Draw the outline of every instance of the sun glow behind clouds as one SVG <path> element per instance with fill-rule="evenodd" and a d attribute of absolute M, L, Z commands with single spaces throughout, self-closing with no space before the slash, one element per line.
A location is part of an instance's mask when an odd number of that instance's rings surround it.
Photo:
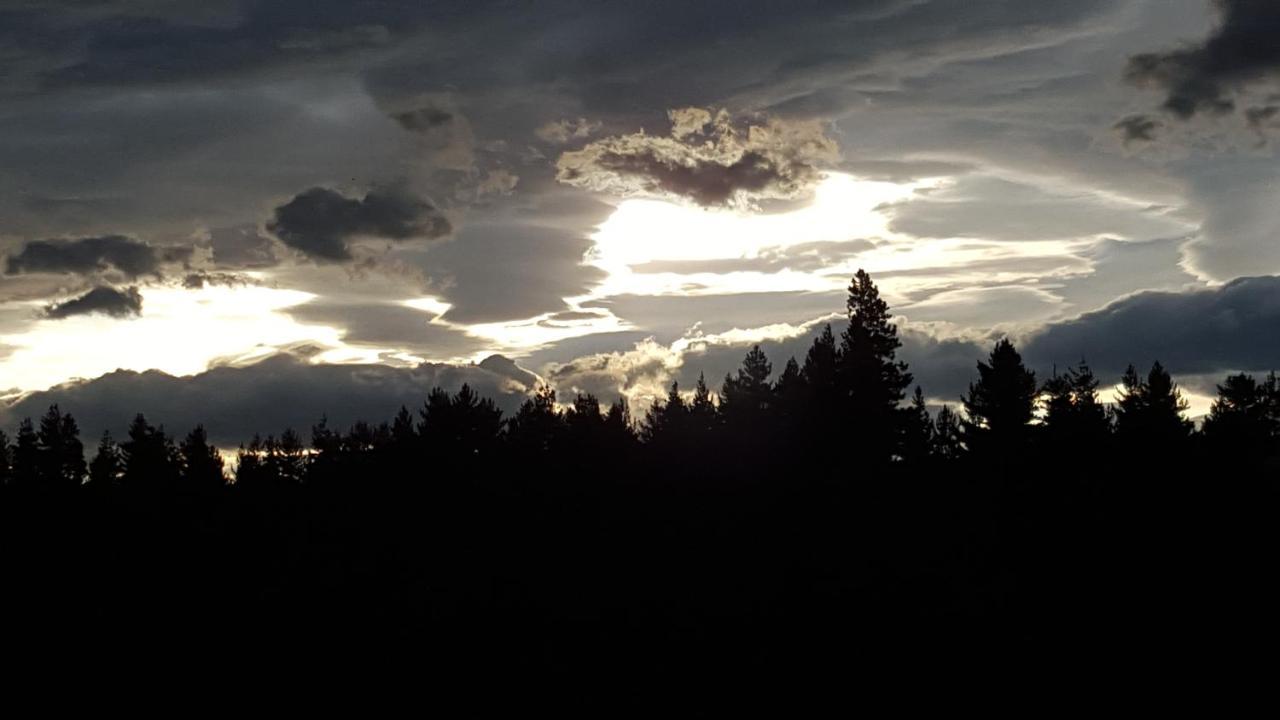
<path fill-rule="evenodd" d="M 307 292 L 259 287 L 211 287 L 195 290 L 166 287 L 143 288 L 143 316 L 125 321 L 92 314 L 59 320 L 40 320 L 24 333 L 0 337 L 0 342 L 17 349 L 0 362 L 0 373 L 6 385 L 26 391 L 44 389 L 76 377 L 91 378 L 119 369 L 142 371 L 154 368 L 178 376 L 204 371 L 214 359 L 246 360 L 271 354 L 278 347 L 307 342 L 328 346 L 340 344 L 340 333 L 334 328 L 298 323 L 279 311 L 314 298 Z M 32 304 L 33 313 L 38 311 L 40 304 Z"/>
<path fill-rule="evenodd" d="M 707 209 L 658 200 L 627 200 L 597 229 L 588 262 L 605 271 L 608 276 L 591 297 L 625 294 L 715 294 L 764 291 L 825 290 L 832 288 L 832 280 L 816 274 L 784 269 L 775 272 L 749 271 L 716 273 L 638 272 L 636 268 L 647 263 L 757 259 L 771 251 L 778 251 L 806 243 L 833 243 L 890 236 L 885 215 L 875 210 L 882 204 L 903 200 L 920 188 L 931 187 L 931 181 L 902 184 L 862 180 L 846 174 L 828 173 L 816 188 L 811 203 L 796 210 L 767 214 L 735 210 Z"/>

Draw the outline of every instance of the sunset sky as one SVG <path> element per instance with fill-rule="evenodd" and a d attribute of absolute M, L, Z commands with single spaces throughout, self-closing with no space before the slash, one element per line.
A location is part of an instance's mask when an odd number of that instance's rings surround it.
<path fill-rule="evenodd" d="M 757 342 L 778 367 L 805 349 L 820 323 L 839 320 L 850 275 L 865 267 L 893 308 L 912 371 L 932 402 L 956 402 L 994 339 L 1009 335 L 1041 376 L 1084 358 L 1111 384 L 1128 363 L 1168 365 L 1201 413 L 1225 372 L 1273 370 L 1280 355 L 1280 4 L 1269 0 L 980 0 L 506 2 L 0 0 L 0 386 L 8 389 L 5 423 L 58 401 L 90 430 L 121 427 L 138 410 L 178 431 L 202 420 L 221 444 L 330 416 L 339 423 L 388 417 L 402 402 L 415 406 L 432 386 L 472 383 L 510 409 L 536 383 L 644 404 L 675 380 L 720 379 Z"/>

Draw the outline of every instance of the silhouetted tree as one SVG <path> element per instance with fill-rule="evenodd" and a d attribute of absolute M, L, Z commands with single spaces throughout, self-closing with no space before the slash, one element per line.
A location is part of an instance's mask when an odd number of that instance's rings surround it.
<path fill-rule="evenodd" d="M 456 395 L 451 397 L 439 388 L 433 389 L 420 413 L 419 434 L 430 452 L 440 453 L 453 460 L 474 460 L 480 458 L 491 457 L 500 440 L 503 428 L 502 413 L 489 398 L 479 398 L 470 385 L 464 384 Z"/>
<path fill-rule="evenodd" d="M 934 458 L 945 461 L 953 461 L 962 456 L 964 448 L 961 423 L 955 412 L 949 407 L 944 405 L 937 413 L 934 422 L 931 453 Z"/>
<path fill-rule="evenodd" d="M 566 440 L 571 451 L 570 456 L 573 457 L 575 451 L 586 456 L 582 458 L 585 462 L 593 462 L 600 458 L 605 451 L 608 430 L 605 417 L 598 399 L 593 394 L 578 394 L 564 416 L 566 432 Z"/>
<path fill-rule="evenodd" d="M 82 483 L 87 472 L 83 446 L 79 438 L 79 431 L 75 421 L 70 414 L 62 414 L 55 403 L 41 419 L 37 436 L 39 445 L 38 456 L 40 482 L 50 488 L 76 488 Z"/>
<path fill-rule="evenodd" d="M 837 360 L 836 380 L 843 406 L 848 440 L 860 453 L 863 461 L 883 461 L 898 453 L 903 414 L 899 406 L 912 379 L 905 362 L 896 361 L 896 351 L 901 346 L 896 327 L 891 321 L 888 306 L 867 273 L 859 269 L 848 287 L 847 309 L 849 324 L 843 334 Z"/>
<path fill-rule="evenodd" d="M 1008 453 L 1018 451 L 1027 440 L 1030 424 L 1033 418 L 1037 392 L 1035 374 L 1024 366 L 1020 355 L 1008 338 L 997 341 L 986 362 L 979 361 L 977 365 L 979 376 L 977 383 L 971 383 L 964 404 L 966 418 L 962 424 L 966 447 L 976 452 L 993 452 Z"/>
<path fill-rule="evenodd" d="M 638 438 L 634 421 L 626 398 L 620 396 L 610 407 L 605 417 L 605 426 L 611 447 L 620 452 L 629 451 L 638 442 Z"/>
<path fill-rule="evenodd" d="M 265 453 L 265 471 L 269 477 L 270 482 L 283 486 L 292 486 L 301 484 L 305 476 L 307 459 L 306 448 L 299 435 L 292 428 L 288 428 L 281 433 L 279 440 L 270 435 L 264 443 Z"/>
<path fill-rule="evenodd" d="M 39 439 L 30 418 L 24 418 L 19 424 L 12 452 L 12 481 L 14 485 L 21 487 L 35 487 L 39 485 L 40 475 L 40 446 Z"/>
<path fill-rule="evenodd" d="M 535 389 L 533 395 L 525 400 L 514 415 L 507 422 L 507 439 L 510 446 L 516 453 L 525 455 L 551 452 L 562 440 L 567 429 L 565 419 L 556 406 L 556 391 L 546 384 Z"/>
<path fill-rule="evenodd" d="M 799 436 L 807 446 L 828 447 L 840 431 L 843 423 L 841 413 L 842 404 L 836 386 L 836 375 L 839 358 L 837 344 L 830 324 L 825 324 L 822 330 L 813 341 L 806 354 L 800 373 L 804 388 L 803 413 L 798 422 Z"/>
<path fill-rule="evenodd" d="M 1244 373 L 1229 376 L 1217 386 L 1218 394 L 1203 424 L 1203 432 L 1209 447 L 1216 457 L 1227 463 L 1255 463 L 1271 454 L 1273 442 L 1278 430 L 1272 395 L 1268 390 L 1275 385 L 1274 373 L 1263 383 Z"/>
<path fill-rule="evenodd" d="M 759 345 L 755 345 L 746 355 L 736 374 L 727 374 L 721 388 L 719 409 L 727 424 L 732 427 L 757 427 L 770 408 L 773 395 L 772 388 L 768 380 L 773 368 Z"/>
<path fill-rule="evenodd" d="M 642 438 L 647 444 L 655 445 L 664 443 L 673 444 L 687 436 L 688 407 L 679 393 L 678 381 L 673 381 L 669 392 L 665 401 L 655 401 L 650 407 L 642 424 L 641 431 Z"/>
<path fill-rule="evenodd" d="M 1095 454 L 1105 450 L 1111 430 L 1111 422 L 1105 407 L 1100 401 L 1097 390 L 1099 383 L 1087 364 L 1082 360 L 1079 365 L 1061 374 L 1056 373 L 1045 382 L 1041 390 L 1045 412 L 1044 421 L 1045 439 L 1057 460 L 1075 464 L 1097 460 L 1089 457 L 1090 453 L 1081 452 L 1081 448 L 1093 448 Z"/>
<path fill-rule="evenodd" d="M 265 457 L 266 453 L 265 445 L 260 435 L 255 433 L 248 446 L 241 444 L 237 456 L 235 475 L 235 483 L 237 487 L 243 488 L 256 489 L 264 487 L 270 484 L 270 479 L 266 469 Z"/>
<path fill-rule="evenodd" d="M 104 430 L 95 454 L 89 466 L 89 481 L 96 487 L 112 487 L 118 483 L 123 469 L 123 464 L 119 448 L 114 442 L 109 432 Z"/>
<path fill-rule="evenodd" d="M 10 484 L 12 480 L 12 451 L 7 434 L 2 430 L 0 430 L 0 487 Z"/>
<path fill-rule="evenodd" d="M 691 431 L 695 436 L 692 440 L 705 442 L 710 438 L 710 434 L 714 431 L 719 420 L 719 410 L 715 395 L 707 386 L 704 374 L 700 373 L 693 396 L 689 404 L 689 422 Z"/>
<path fill-rule="evenodd" d="M 126 486 L 138 488 L 172 488 L 178 477 L 178 457 L 171 440 L 165 433 L 162 426 L 158 428 L 150 425 L 142 414 L 137 414 L 129 427 L 127 440 L 120 444 L 123 467 L 121 482 Z"/>
<path fill-rule="evenodd" d="M 921 386 L 916 386 L 910 406 L 903 411 L 902 420 L 902 438 L 900 450 L 901 459 L 906 463 L 917 465 L 926 461 L 933 455 L 934 437 L 934 426 L 927 407 Z"/>
<path fill-rule="evenodd" d="M 181 476 L 187 487 L 203 489 L 216 489 L 225 485 L 224 462 L 218 450 L 208 442 L 207 434 L 202 424 L 197 426 L 184 438 L 179 447 L 181 462 Z"/>
<path fill-rule="evenodd" d="M 1122 378 L 1122 388 L 1115 410 L 1117 440 L 1125 447 L 1146 454 L 1158 447 L 1165 453 L 1185 442 L 1193 430 L 1193 423 L 1184 417 L 1188 404 L 1169 374 L 1157 360 L 1144 380 L 1130 364 Z"/>

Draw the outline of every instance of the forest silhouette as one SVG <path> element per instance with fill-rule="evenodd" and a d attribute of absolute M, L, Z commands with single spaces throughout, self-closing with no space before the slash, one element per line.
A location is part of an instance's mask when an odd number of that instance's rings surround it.
<path fill-rule="evenodd" d="M 848 288 L 848 328 L 837 338 L 828 324 L 804 354 L 775 367 L 757 345 L 715 391 L 703 377 L 688 394 L 676 384 L 639 419 L 621 398 L 607 406 L 591 394 L 559 399 L 550 387 L 538 388 L 510 418 L 466 385 L 454 394 L 438 388 L 388 421 L 337 429 L 320 420 L 305 439 L 292 429 L 242 445 L 232 474 L 200 426 L 177 440 L 138 414 L 121 443 L 104 433 L 88 464 L 76 421 L 57 406 L 0 440 L 0 547 L 4 547 L 4 614 L 45 643 L 51 634 L 111 641 L 166 635 L 192 643 L 252 635 L 286 644 L 394 638 L 453 668 L 538 667 L 591 675 L 629 664 L 656 664 L 672 675 L 712 665 L 720 672 L 780 666 L 835 669 L 844 663 L 1050 648 L 1184 651 L 1235 633 L 1260 633 L 1274 597 L 1263 576 L 1273 540 L 1274 481 L 1280 466 L 1280 384 L 1275 376 L 1229 375 L 1198 430 L 1171 375 L 1157 362 L 1145 374 L 1130 366 L 1114 406 L 1099 398 L 1099 381 L 1085 363 L 1039 379 L 1006 339 L 981 360 L 961 406 L 930 411 L 905 362 L 890 311 L 868 274 L 859 270 Z"/>

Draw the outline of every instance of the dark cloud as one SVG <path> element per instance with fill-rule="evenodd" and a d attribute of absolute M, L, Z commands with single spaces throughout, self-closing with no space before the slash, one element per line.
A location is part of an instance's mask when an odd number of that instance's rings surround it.
<path fill-rule="evenodd" d="M 253 279 L 240 274 L 221 272 L 210 272 L 200 271 L 187 274 L 183 279 L 182 284 L 185 289 L 201 289 L 207 286 L 238 287 L 253 284 Z"/>
<path fill-rule="evenodd" d="M 307 438 L 310 426 L 326 415 L 332 427 L 345 428 L 357 420 L 379 421 L 391 418 L 402 404 L 416 410 L 434 386 L 456 391 L 464 382 L 496 401 L 505 412 L 512 412 L 525 397 L 524 386 L 504 375 L 471 365 L 424 364 L 412 367 L 313 364 L 292 355 L 278 355 L 246 367 L 219 367 L 188 377 L 175 377 L 159 371 L 117 371 L 90 381 L 72 383 L 26 396 L 0 413 L 7 428 L 25 416 L 40 416 L 52 402 L 76 416 L 85 437 L 95 437 L 105 428 L 122 438 L 134 413 L 143 412 L 152 423 L 164 424 L 170 432 L 183 433 L 198 423 L 204 423 L 215 443 L 232 447 L 258 433 L 277 433 L 290 426 Z"/>
<path fill-rule="evenodd" d="M 1115 377 L 1129 363 L 1144 367 L 1157 359 L 1173 372 L 1191 374 L 1221 373 L 1230 370 L 1268 371 L 1280 365 L 1280 276 L 1239 278 L 1218 288 L 1191 292 L 1144 292 L 1120 300 L 1096 312 L 1087 313 L 1075 319 L 1050 325 L 1027 342 L 1023 357 L 1042 366 L 1064 366 L 1085 357 L 1097 370 Z"/>
<path fill-rule="evenodd" d="M 569 322 L 599 319 L 605 317 L 605 314 L 589 311 L 564 311 L 551 315 L 548 319 L 554 322 Z"/>
<path fill-rule="evenodd" d="M 78 315 L 101 314 L 117 318 L 121 318 L 141 315 L 142 298 L 136 286 L 121 290 L 103 286 L 99 286 L 78 297 L 49 306 L 44 312 L 44 316 L 53 319 L 63 319 Z"/>
<path fill-rule="evenodd" d="M 158 247 L 120 234 L 95 237 L 28 241 L 18 253 L 9 255 L 6 262 L 6 273 L 11 275 L 31 273 L 68 273 L 86 275 L 101 273 L 113 270 L 131 280 L 147 274 L 160 278 L 164 264 L 188 262 L 193 254 L 193 248 L 180 246 Z"/>
<path fill-rule="evenodd" d="M 820 178 L 820 169 L 834 165 L 839 155 L 835 142 L 827 137 L 821 124 L 810 122 L 794 123 L 773 119 L 761 125 L 735 124 L 725 110 L 714 113 L 698 107 L 670 111 L 671 133 L 667 138 L 640 133 L 611 137 L 590 143 L 579 150 L 562 153 L 557 163 L 559 180 L 572 186 L 624 196 L 637 195 L 672 196 L 693 201 L 702 206 L 749 205 L 764 199 L 790 199 L 804 193 Z"/>
<path fill-rule="evenodd" d="M 412 195 L 401 187 L 371 190 L 362 198 L 350 198 L 332 189 L 316 187 L 300 193 L 287 203 L 276 208 L 267 228 L 284 244 L 319 262 L 345 262 L 353 259 L 351 241 L 364 237 L 398 241 L 440 238 L 452 232 L 452 226 L 440 211 L 427 201 Z"/>
<path fill-rule="evenodd" d="M 1236 94 L 1246 84 L 1277 76 L 1280 70 L 1280 4 L 1270 0 L 1214 0 L 1213 4 L 1221 16 L 1220 23 L 1205 40 L 1198 44 L 1166 52 L 1146 53 L 1130 57 L 1125 77 L 1136 84 L 1157 87 L 1166 93 L 1163 108 L 1183 120 L 1200 113 L 1218 114 L 1233 111 L 1236 106 Z"/>
<path fill-rule="evenodd" d="M 1119 133 L 1126 145 L 1136 142 L 1150 142 L 1155 140 L 1157 131 L 1162 127 L 1163 123 L 1146 115 L 1137 114 L 1124 117 L 1113 125 L 1113 129 Z"/>

